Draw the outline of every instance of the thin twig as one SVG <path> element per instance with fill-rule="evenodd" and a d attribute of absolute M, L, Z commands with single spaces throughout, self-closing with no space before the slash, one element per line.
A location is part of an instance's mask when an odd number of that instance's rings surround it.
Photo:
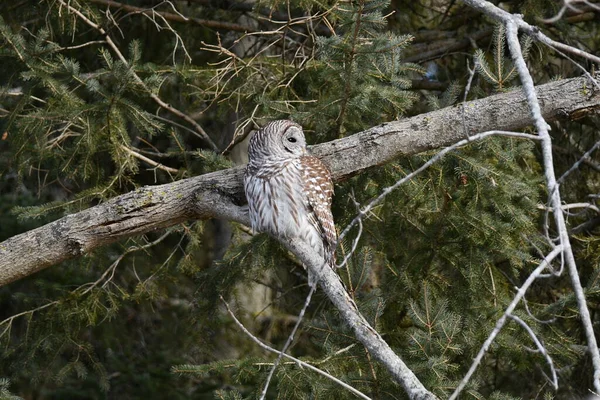
<path fill-rule="evenodd" d="M 124 145 L 121 145 L 121 148 L 128 153 L 133 156 L 157 168 L 172 174 L 178 174 L 180 171 L 177 169 L 166 166 L 151 159 L 135 151 Z"/>
<path fill-rule="evenodd" d="M 296 332 L 302 321 L 306 311 L 310 303 L 312 296 L 316 290 L 317 285 L 314 281 L 310 288 L 310 290 L 305 300 L 303 307 L 300 312 L 297 320 L 281 351 L 279 354 L 272 367 L 265 382 L 262 393 L 261 392 L 260 400 L 264 400 L 265 399 L 270 382 L 275 371 L 282 358 L 294 339 Z"/>
<path fill-rule="evenodd" d="M 595 390 L 600 393 L 600 356 L 592 322 L 571 245 L 569 235 L 563 213 L 561 211 L 561 198 L 559 188 L 555 175 L 552 150 L 552 140 L 549 134 L 549 126 L 541 115 L 541 110 L 535 90 L 533 80 L 527 68 L 518 38 L 518 27 L 512 18 L 506 21 L 508 47 L 520 77 L 529 107 L 531 111 L 540 140 L 546 183 L 551 205 L 554 209 L 553 215 L 557 231 L 558 231 L 560 244 L 563 248 L 563 256 L 568 270 L 585 334 L 587 339 L 588 349 L 594 369 L 593 382 Z"/>
<path fill-rule="evenodd" d="M 358 245 L 358 243 L 362 235 L 363 229 L 362 219 L 359 219 L 358 223 L 359 227 L 358 233 L 353 241 L 353 243 L 350 252 L 347 253 L 344 257 L 344 258 L 340 264 L 336 266 L 339 270 L 339 268 L 343 268 L 347 263 L 355 251 Z M 351 199 L 354 203 L 355 206 L 360 213 L 360 204 L 354 199 L 354 195 L 352 195 Z"/>
<path fill-rule="evenodd" d="M 159 32 L 166 28 L 156 21 L 156 18 L 160 19 L 165 25 L 167 30 L 169 31 L 175 36 L 176 40 L 172 54 L 173 65 L 176 65 L 176 56 L 177 50 L 180 44 L 188 62 L 192 62 L 192 59 L 188 52 L 183 40 L 177 31 L 171 27 L 166 17 L 162 15 L 162 13 L 156 11 L 156 9 L 164 4 L 168 4 L 175 14 L 187 20 L 188 18 L 179 13 L 174 5 L 171 1 L 166 0 L 146 10 L 147 12 L 140 11 L 127 14 L 120 19 L 124 18 L 132 14 L 141 14 L 151 21 Z"/>
<path fill-rule="evenodd" d="M 155 13 L 168 20 L 176 22 L 196 24 L 202 26 L 214 29 L 218 29 L 230 31 L 245 32 L 253 32 L 256 30 L 251 27 L 229 22 L 200 19 L 201 18 L 186 17 L 179 13 L 174 13 L 151 10 L 146 8 L 137 7 L 109 0 L 90 0 L 90 2 L 116 8 L 122 9 L 126 11 L 144 14 L 148 15 L 149 14 Z"/>
<path fill-rule="evenodd" d="M 545 23 L 550 24 L 554 23 L 561 19 L 566 11 L 570 10 L 576 13 L 582 13 L 586 10 L 580 10 L 573 6 L 573 4 L 578 3 L 583 3 L 589 7 L 588 10 L 590 9 L 600 11 L 600 7 L 588 1 L 584 0 L 563 0 L 563 5 L 557 14 L 553 17 L 546 19 L 541 19 L 541 21 Z M 566 19 L 569 20 L 569 18 Z"/>
<path fill-rule="evenodd" d="M 107 277 L 110 272 L 112 277 L 104 282 L 103 287 L 111 280 L 115 270 L 118 265 L 125 256 L 133 252 L 147 249 L 156 245 L 163 241 L 163 240 L 173 232 L 171 230 L 167 230 L 166 232 L 157 239 L 144 245 L 138 246 L 131 246 L 118 257 L 111 265 L 96 281 L 81 285 L 77 290 L 88 287 L 80 293 L 84 295 L 88 293 Z"/>
<path fill-rule="evenodd" d="M 370 400 L 370 398 L 361 392 L 351 386 L 318 368 L 301 360 L 279 351 L 265 344 L 250 332 L 245 327 L 236 317 L 223 297 L 220 296 L 221 301 L 223 302 L 229 314 L 241 330 L 253 341 L 262 348 L 270 352 L 281 355 L 297 363 L 300 367 L 305 367 L 331 380 L 361 398 L 368 400 Z"/>
<path fill-rule="evenodd" d="M 466 114 L 465 109 L 466 107 L 467 97 L 471 87 L 473 79 L 478 68 L 479 60 L 474 56 L 474 65 L 471 70 L 467 59 L 467 68 L 469 72 L 469 76 L 465 90 L 463 98 L 462 107 L 462 119 L 465 139 L 469 137 L 469 134 L 466 121 Z"/>
<path fill-rule="evenodd" d="M 578 203 L 573 203 L 561 205 L 561 209 L 565 211 L 576 208 L 581 208 L 588 209 L 592 210 L 597 213 L 600 214 L 600 208 L 593 204 L 585 202 L 582 202 Z M 540 204 L 539 206 L 538 204 L 538 209 L 546 210 L 552 212 L 554 211 L 554 208 L 545 206 Z"/>
<path fill-rule="evenodd" d="M 571 58 L 563 52 L 559 50 L 555 47 L 549 45 L 550 49 L 551 48 L 557 53 L 563 57 L 568 60 L 578 68 L 589 80 L 596 88 L 598 90 L 600 90 L 600 84 L 585 67 Z"/>
<path fill-rule="evenodd" d="M 521 319 L 515 315 L 509 313 L 509 317 L 523 327 L 528 333 L 536 345 L 540 352 L 545 358 L 551 371 L 552 377 L 550 381 L 554 389 L 557 390 L 558 388 L 558 381 L 556 371 L 552 360 L 550 356 L 543 345 L 537 337 L 531 328 Z"/>
<path fill-rule="evenodd" d="M 557 181 L 557 185 L 563 183 L 567 176 L 577 169 L 578 169 L 581 164 L 586 161 L 590 159 L 590 155 L 597 149 L 600 147 L 600 140 L 599 140 L 587 151 L 586 151 L 578 161 L 573 164 L 571 168 L 564 173 L 563 174 Z"/>
<path fill-rule="evenodd" d="M 543 324 L 549 324 L 554 323 L 557 319 L 556 317 L 546 320 L 542 320 L 533 315 L 533 314 L 529 308 L 527 299 L 524 295 L 523 300 L 523 304 L 527 313 L 530 317 L 531 318 L 538 323 Z M 540 277 L 541 278 L 543 277 L 543 273 Z"/>
<path fill-rule="evenodd" d="M 56 300 L 36 308 L 19 313 L 7 318 L 0 322 L 0 326 L 7 324 L 7 327 L 0 334 L 0 338 L 4 336 L 10 329 L 15 318 L 29 314 L 32 314 L 59 303 L 59 300 Z"/>
<path fill-rule="evenodd" d="M 496 323 L 495 327 L 480 349 L 469 370 L 450 397 L 449 400 L 455 400 L 469 381 L 471 377 L 481 362 L 485 354 L 496 337 L 499 334 L 507 319 L 531 285 L 543 271 L 543 270 L 549 266 L 553 259 L 557 257 L 563 250 L 563 246 L 556 246 L 544 259 L 530 275 L 520 288 L 500 319 Z"/>

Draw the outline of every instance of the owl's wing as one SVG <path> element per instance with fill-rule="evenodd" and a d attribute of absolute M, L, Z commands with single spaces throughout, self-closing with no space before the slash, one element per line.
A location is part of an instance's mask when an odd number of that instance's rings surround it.
<path fill-rule="evenodd" d="M 334 252 L 337 239 L 337 235 L 331 210 L 331 206 L 333 193 L 333 184 L 330 173 L 326 166 L 317 158 L 313 156 L 302 156 L 301 160 L 304 188 L 307 199 L 307 203 L 309 211 L 309 220 L 317 229 L 321 234 L 324 244 L 325 250 L 330 262 L 334 262 Z"/>

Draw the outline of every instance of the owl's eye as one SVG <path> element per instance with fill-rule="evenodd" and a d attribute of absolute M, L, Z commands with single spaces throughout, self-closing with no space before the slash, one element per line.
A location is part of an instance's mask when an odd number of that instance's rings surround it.
<path fill-rule="evenodd" d="M 298 142 L 296 141 L 298 140 L 294 137 L 289 137 L 287 140 L 292 143 Z"/>

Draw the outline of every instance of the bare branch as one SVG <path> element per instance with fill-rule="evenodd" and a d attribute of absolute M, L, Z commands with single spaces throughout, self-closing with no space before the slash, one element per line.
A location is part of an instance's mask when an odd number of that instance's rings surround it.
<path fill-rule="evenodd" d="M 93 3 L 124 10 L 129 12 L 145 14 L 146 15 L 158 14 L 165 19 L 176 22 L 194 24 L 214 29 L 241 32 L 255 32 L 255 29 L 251 27 L 229 22 L 200 19 L 201 18 L 186 17 L 178 13 L 174 13 L 152 10 L 152 9 L 137 7 L 110 0 L 89 0 Z"/>
<path fill-rule="evenodd" d="M 277 358 L 274 363 L 268 375 L 261 393 L 260 400 L 264 400 L 266 396 L 269 385 L 273 375 L 277 367 L 284 355 L 287 350 L 291 344 L 301 323 L 312 298 L 312 296 L 316 290 L 316 284 L 313 284 L 306 298 L 303 306 L 300 312 L 297 320 L 290 334 Z"/>
<path fill-rule="evenodd" d="M 574 171 L 579 168 L 581 164 L 587 160 L 590 160 L 590 157 L 593 152 L 600 147 L 600 140 L 599 140 L 587 151 L 586 151 L 580 159 L 572 165 L 572 167 L 561 176 L 557 181 L 558 184 L 562 184 L 568 175 L 569 175 Z"/>
<path fill-rule="evenodd" d="M 124 257 L 131 253 L 150 248 L 161 242 L 173 232 L 167 231 L 157 239 L 144 245 L 135 246 L 131 246 L 122 253 L 96 281 L 81 285 L 81 286 L 74 291 L 81 291 L 81 295 L 85 295 L 96 287 L 102 282 L 104 281 L 103 286 L 101 287 L 105 287 L 111 280 L 114 275 L 115 270 Z M 109 273 L 112 275 L 104 282 Z"/>
<path fill-rule="evenodd" d="M 30 315 L 30 316 L 37 312 L 49 307 L 61 303 L 58 299 L 33 309 L 18 313 L 4 320 L 0 321 L 0 327 L 3 325 L 7 325 L 1 333 L 0 331 L 0 338 L 4 337 L 5 335 L 10 333 L 12 326 L 13 321 L 21 316 Z"/>
<path fill-rule="evenodd" d="M 155 167 L 171 174 L 178 174 L 179 170 L 166 166 L 155 161 L 143 155 L 142 155 L 126 146 L 122 145 L 121 144 L 121 148 L 128 153 L 137 158 Z"/>
<path fill-rule="evenodd" d="M 312 365 L 279 351 L 265 344 L 246 329 L 244 325 L 235 317 L 228 304 L 222 297 L 220 297 L 230 315 L 241 330 L 256 343 L 262 348 L 269 351 L 292 360 L 300 366 L 310 369 L 340 385 L 347 390 L 360 397 L 367 400 L 370 400 L 370 398 L 351 386 L 338 379 L 322 370 L 317 368 Z"/>
<path fill-rule="evenodd" d="M 551 205 L 554 210 L 553 215 L 557 231 L 558 231 L 560 244 L 563 248 L 563 255 L 571 280 L 572 286 L 577 302 L 583 328 L 587 338 L 588 348 L 594 368 L 594 386 L 596 391 L 600 393 L 600 356 L 592 322 L 579 276 L 566 225 L 561 208 L 561 198 L 559 188 L 559 184 L 556 180 L 553 161 L 552 148 L 552 140 L 549 134 L 549 127 L 542 115 L 540 105 L 535 90 L 532 78 L 528 70 L 522 54 L 518 36 L 517 25 L 513 19 L 506 20 L 507 39 L 512 58 L 518 71 L 531 112 L 535 122 L 535 126 L 541 139 L 542 154 L 547 188 Z"/>
<path fill-rule="evenodd" d="M 538 277 L 563 250 L 564 250 L 562 246 L 556 246 L 544 259 L 532 273 L 518 290 L 513 300 L 506 309 L 502 317 L 498 320 L 494 329 L 484 343 L 467 373 L 448 400 L 455 400 L 469 381 L 471 377 L 481 362 L 485 354 L 504 325 L 507 319 L 512 313 L 515 308 L 530 286 Z"/>
<path fill-rule="evenodd" d="M 467 68 L 469 72 L 469 77 L 465 88 L 464 93 L 462 104 L 462 110 L 463 120 L 462 122 L 465 133 L 464 135 L 466 139 L 469 137 L 465 114 L 465 105 L 467 101 L 467 97 L 470 91 L 473 79 L 478 68 L 479 61 L 477 57 L 474 57 L 474 65 L 472 69 L 470 67 L 467 58 Z"/>
<path fill-rule="evenodd" d="M 600 7 L 599 6 L 585 0 L 563 0 L 563 5 L 557 14 L 553 17 L 546 19 L 542 19 L 542 22 L 549 24 L 554 23 L 561 19 L 567 10 L 570 10 L 576 14 L 581 14 L 587 11 L 591 10 L 600 11 Z M 573 5 L 575 4 L 581 4 L 582 2 L 585 6 L 584 9 L 579 9 Z M 573 20 L 573 17 L 569 17 L 566 21 Z"/>
<path fill-rule="evenodd" d="M 556 49 L 585 58 L 594 62 L 600 64 L 600 57 L 599 57 L 576 48 L 553 40 L 540 31 L 538 27 L 530 25 L 519 16 L 511 14 L 496 6 L 492 3 L 484 0 L 463 0 L 464 3 L 473 8 L 478 10 L 491 17 L 503 23 L 510 21 L 516 25 L 518 29 L 530 35 L 538 41 Z"/>
<path fill-rule="evenodd" d="M 589 209 L 592 210 L 597 213 L 600 214 L 600 207 L 599 209 L 596 205 L 589 203 L 573 203 L 569 204 L 565 204 L 561 206 L 561 209 L 565 211 L 575 208 L 584 208 L 585 210 Z M 547 207 L 544 205 L 538 205 L 538 208 L 541 209 L 553 212 L 555 210 L 551 207 Z"/>
<path fill-rule="evenodd" d="M 353 331 L 358 340 L 366 347 L 370 354 L 383 364 L 397 382 L 401 384 L 410 399 L 428 400 L 437 399 L 433 394 L 426 390 L 414 374 L 359 312 L 358 308 L 345 289 L 338 275 L 330 268 L 326 264 L 324 259 L 316 254 L 308 244 L 296 240 L 280 239 L 286 247 L 295 254 L 318 280 L 319 285 L 340 313 L 342 318 Z"/>
<path fill-rule="evenodd" d="M 558 381 L 556 371 L 552 360 L 545 348 L 533 331 L 522 319 L 512 314 L 508 316 L 526 330 L 536 345 L 539 351 L 545 358 L 551 371 L 552 378 L 550 381 L 554 389 L 557 390 L 558 388 Z"/>

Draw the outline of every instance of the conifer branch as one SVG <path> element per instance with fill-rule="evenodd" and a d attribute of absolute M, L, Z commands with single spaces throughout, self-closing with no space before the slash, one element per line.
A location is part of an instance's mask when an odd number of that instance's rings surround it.
<path fill-rule="evenodd" d="M 150 97 L 154 101 L 161 107 L 191 124 L 195 129 L 199 137 L 209 145 L 212 150 L 218 151 L 218 148 L 201 126 L 196 121 L 186 114 L 176 108 L 165 102 L 158 96 L 152 92 L 140 77 L 132 70 L 132 74 L 137 84 L 143 87 Z M 125 57 L 104 28 L 91 20 L 80 11 L 64 1 L 65 0 L 58 0 L 60 4 L 76 15 L 81 20 L 86 24 L 99 32 L 104 37 L 106 42 L 124 65 L 129 66 L 129 63 Z"/>

